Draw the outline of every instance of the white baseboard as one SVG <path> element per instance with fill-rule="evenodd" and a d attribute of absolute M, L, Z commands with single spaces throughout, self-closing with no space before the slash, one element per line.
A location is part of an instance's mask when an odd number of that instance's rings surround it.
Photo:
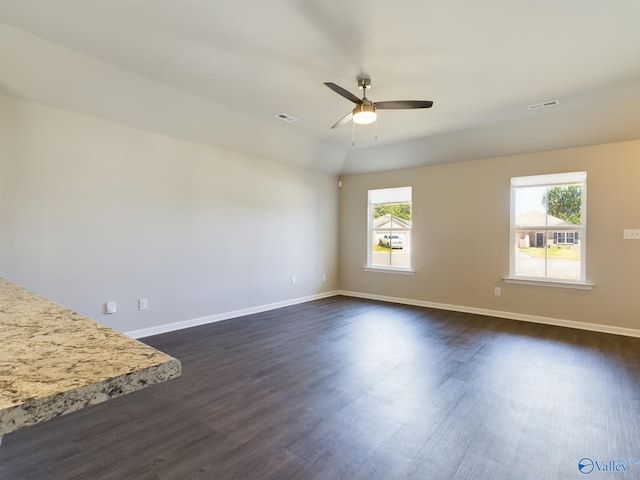
<path fill-rule="evenodd" d="M 500 311 L 471 307 L 438 303 L 425 301 L 378 295 L 365 293 L 339 290 L 336 294 L 347 296 L 393 303 L 432 308 L 443 310 L 462 312 L 528 322 L 537 323 L 612 334 L 634 337 L 640 337 L 640 330 L 614 326 L 581 322 L 569 320 Z"/>
<path fill-rule="evenodd" d="M 339 290 L 259 306 L 178 322 L 126 332 L 124 334 L 137 339 L 192 327 L 221 321 L 289 306 L 339 295 L 429 308 L 475 314 L 507 319 L 565 327 L 571 328 L 640 338 L 640 330 L 608 325 L 597 324 L 547 317 L 538 316 L 470 307 L 417 300 L 358 292 Z"/>
<path fill-rule="evenodd" d="M 166 324 L 127 332 L 123 332 L 130 337 L 137 339 L 160 334 L 216 322 L 267 311 L 298 304 L 330 297 L 338 295 L 338 291 L 332 291 L 319 294 L 253 307 L 188 320 Z"/>

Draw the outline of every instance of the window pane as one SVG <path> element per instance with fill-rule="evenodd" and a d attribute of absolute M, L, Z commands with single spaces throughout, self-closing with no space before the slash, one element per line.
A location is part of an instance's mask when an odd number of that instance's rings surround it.
<path fill-rule="evenodd" d="M 549 277 L 564 279 L 570 279 L 579 280 L 581 276 L 580 268 L 581 264 L 580 260 L 581 250 L 580 245 L 569 243 L 566 244 L 549 245 L 548 252 L 547 269 Z"/>
<path fill-rule="evenodd" d="M 547 203 L 548 213 L 551 218 L 555 219 L 554 225 L 582 225 L 582 188 L 578 185 L 563 185 L 549 188 L 547 194 Z"/>
<path fill-rule="evenodd" d="M 524 276 L 541 277 L 545 277 L 546 246 L 545 235 L 544 231 L 540 232 L 523 230 L 516 231 L 515 252 L 515 274 Z"/>
<path fill-rule="evenodd" d="M 385 231 L 376 230 L 373 234 L 372 249 L 373 249 L 371 257 L 373 266 L 394 267 L 402 267 L 406 268 L 410 267 L 410 258 L 409 254 L 410 248 L 409 242 L 410 236 L 403 232 L 393 231 L 389 230 Z"/>
<path fill-rule="evenodd" d="M 546 210 L 545 201 L 547 189 L 543 186 L 537 186 L 535 187 L 520 187 L 515 190 L 515 203 L 516 225 L 521 226 L 546 226 L 547 222 L 545 214 Z"/>

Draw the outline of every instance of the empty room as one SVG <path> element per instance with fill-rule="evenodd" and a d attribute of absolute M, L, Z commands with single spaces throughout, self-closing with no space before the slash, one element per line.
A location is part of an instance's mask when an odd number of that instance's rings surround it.
<path fill-rule="evenodd" d="M 635 1 L 336 1 L 292 0 L 216 2 L 203 0 L 0 0 L 0 480 L 213 480 L 590 479 L 640 478 L 640 233 L 640 3 Z"/>

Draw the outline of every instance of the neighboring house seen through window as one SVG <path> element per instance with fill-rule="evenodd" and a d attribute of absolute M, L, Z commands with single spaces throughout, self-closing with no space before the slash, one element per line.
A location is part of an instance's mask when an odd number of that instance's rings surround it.
<path fill-rule="evenodd" d="M 586 172 L 569 173 L 511 178 L 511 234 L 510 277 L 552 281 L 585 283 L 586 247 L 585 239 L 586 223 Z"/>
<path fill-rule="evenodd" d="M 368 223 L 369 227 L 368 244 L 368 267 L 401 270 L 410 270 L 411 266 L 410 258 L 411 238 L 411 187 L 394 188 L 373 190 L 369 190 Z"/>

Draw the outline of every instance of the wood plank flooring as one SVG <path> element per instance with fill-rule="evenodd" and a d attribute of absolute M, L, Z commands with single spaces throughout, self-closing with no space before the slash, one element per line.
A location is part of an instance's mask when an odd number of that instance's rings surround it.
<path fill-rule="evenodd" d="M 342 297 L 331 298 L 149 338 L 143 341 L 183 361 L 183 377 L 7 435 L 0 449 L 0 480 L 43 480 L 328 479 L 371 480 L 420 479 L 525 479 L 619 478 L 614 474 L 596 470 L 587 475 L 578 471 L 578 463 L 584 456 L 598 462 L 623 459 L 640 459 L 640 339 Z M 627 465 L 626 478 L 640 478 L 640 465 Z"/>

